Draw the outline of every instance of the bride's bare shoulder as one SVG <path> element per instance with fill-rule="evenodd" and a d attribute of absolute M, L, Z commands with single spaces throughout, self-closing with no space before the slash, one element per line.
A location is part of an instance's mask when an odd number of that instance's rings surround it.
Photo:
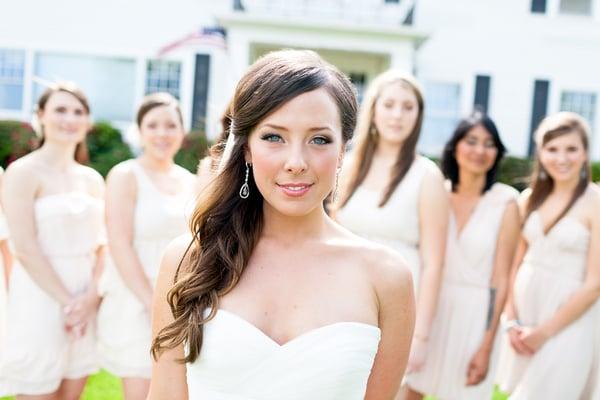
<path fill-rule="evenodd" d="M 166 281 L 173 282 L 179 266 L 190 249 L 191 249 L 192 237 L 189 233 L 181 235 L 171 241 L 163 254 L 158 279 L 162 281 Z"/>
<path fill-rule="evenodd" d="M 412 274 L 404 258 L 396 251 L 388 247 L 365 239 L 352 234 L 343 235 L 343 242 L 348 259 L 355 260 L 359 267 L 364 269 L 378 291 L 400 290 L 401 291 L 412 290 Z"/>

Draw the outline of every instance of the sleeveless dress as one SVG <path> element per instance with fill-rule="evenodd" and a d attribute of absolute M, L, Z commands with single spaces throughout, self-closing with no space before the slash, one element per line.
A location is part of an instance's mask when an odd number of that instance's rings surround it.
<path fill-rule="evenodd" d="M 204 326 L 203 344 L 199 357 L 195 362 L 187 364 L 187 383 L 190 400 L 304 400 L 308 399 L 329 400 L 358 400 L 364 398 L 367 383 L 377 350 L 381 332 L 378 327 L 364 323 L 350 322 L 339 322 L 311 330 L 281 345 L 277 343 L 249 322 L 233 313 L 220 309 L 214 318 Z"/>
<path fill-rule="evenodd" d="M 591 312 L 594 313 L 594 318 L 596 322 L 594 327 L 595 331 L 594 350 L 594 358 L 593 365 L 583 398 L 593 400 L 600 400 L 600 300 L 597 300 L 595 303 Z"/>
<path fill-rule="evenodd" d="M 150 316 L 144 306 L 123 281 L 112 259 L 107 265 L 101 284 L 103 298 L 98 315 L 98 349 L 101 366 L 117 376 L 149 378 L 151 374 L 151 360 L 150 353 L 151 335 Z M 135 176 L 137 185 L 136 202 L 134 216 L 133 246 L 149 282 L 154 286 L 163 252 L 167 246 L 173 239 L 189 230 L 186 215 L 186 207 L 193 204 L 194 176 L 186 170 L 176 165 L 180 173 L 188 176 L 189 180 L 182 191 L 176 195 L 165 194 L 159 190 L 143 169 L 137 160 L 127 160 Z"/>
<path fill-rule="evenodd" d="M 518 197 L 518 191 L 506 185 L 497 182 L 488 191 L 483 194 L 462 231 L 458 232 L 456 219 L 454 213 L 450 213 L 444 271 L 437 312 L 431 328 L 428 353 L 423 369 L 419 372 L 407 375 L 406 381 L 410 387 L 422 393 L 433 395 L 439 400 L 478 400 L 491 398 L 493 387 L 493 379 L 494 353 L 492 354 L 486 379 L 476 386 L 466 386 L 467 372 L 470 361 L 482 342 L 486 329 L 490 299 L 490 286 L 494 265 L 497 242 L 502 220 L 507 204 Z"/>
<path fill-rule="evenodd" d="M 0 259 L 0 355 L 2 352 L 2 345 L 4 341 L 7 324 L 6 318 L 7 306 L 7 282 L 5 282 L 5 270 L 3 270 L 7 267 L 3 265 L 3 261 L 4 260 Z M 8 228 L 6 224 L 6 220 L 4 215 L 0 212 L 0 242 L 8 239 Z"/>
<path fill-rule="evenodd" d="M 0 359 L 0 396 L 19 394 L 39 395 L 55 392 L 63 379 L 78 379 L 98 371 L 97 362 L 94 324 L 89 325 L 83 337 L 75 339 L 65 331 L 62 306 L 34 283 L 22 266 L 16 261 L 10 277 L 10 289 L 8 293 L 7 333 Z M 96 249 L 105 243 L 103 208 L 103 201 L 83 192 L 67 192 L 38 198 L 34 204 L 34 211 L 38 241 L 44 254 L 68 290 L 74 295 L 86 291 L 93 277 L 93 270 L 96 260 Z"/>
<path fill-rule="evenodd" d="M 381 191 L 375 191 L 359 186 L 345 206 L 337 211 L 336 218 L 339 223 L 354 233 L 373 241 L 386 245 L 398 251 L 404 258 L 412 272 L 415 291 L 419 287 L 420 269 L 419 239 L 420 235 L 419 220 L 419 197 L 422 180 L 428 171 L 437 168 L 434 162 L 418 154 L 404 178 L 395 189 L 387 203 L 382 207 L 378 206 L 382 196 Z"/>
<path fill-rule="evenodd" d="M 546 235 L 543 231 L 542 221 L 539 212 L 533 211 L 525 223 L 523 234 L 528 244 L 528 250 L 515 278 L 514 289 L 514 299 L 519 319 L 524 326 L 537 326 L 552 317 L 561 306 L 582 286 L 586 274 L 587 256 L 590 240 L 590 230 L 574 217 L 567 215 L 560 219 Z M 519 356 L 512 348 L 505 337 L 499 377 L 500 388 L 505 392 L 512 392 L 510 399 L 515 400 L 542 399 L 548 400 L 581 399 L 592 365 L 595 332 L 593 327 L 596 322 L 590 308 L 579 318 L 550 339 L 531 357 Z"/>

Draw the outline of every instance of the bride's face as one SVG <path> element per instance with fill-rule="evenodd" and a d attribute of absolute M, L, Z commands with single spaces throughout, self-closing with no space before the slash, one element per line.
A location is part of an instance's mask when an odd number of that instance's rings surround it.
<path fill-rule="evenodd" d="M 291 216 L 307 215 L 318 207 L 322 207 L 322 202 L 332 190 L 335 184 L 337 168 L 341 166 L 343 154 L 343 145 L 340 113 L 334 100 L 325 89 L 317 89 L 297 96 L 266 117 L 254 128 L 249 137 L 246 161 L 252 164 L 252 171 L 255 182 L 265 201 L 265 205 L 284 215 Z"/>

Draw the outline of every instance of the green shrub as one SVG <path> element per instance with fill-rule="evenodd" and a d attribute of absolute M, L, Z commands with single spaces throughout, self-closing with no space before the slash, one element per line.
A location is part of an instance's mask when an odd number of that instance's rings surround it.
<path fill-rule="evenodd" d="M 525 189 L 528 186 L 530 173 L 532 168 L 532 160 L 525 158 L 520 158 L 512 156 L 507 156 L 501 162 L 497 177 L 498 181 L 512 186 L 521 191 Z"/>
<path fill-rule="evenodd" d="M 105 122 L 97 122 L 86 138 L 90 157 L 89 165 L 98 171 L 102 176 L 106 176 L 108 172 L 113 166 L 122 161 L 132 158 L 133 154 L 130 148 L 123 140 L 120 131 L 109 124 Z"/>
<path fill-rule="evenodd" d="M 198 166 L 199 160 L 205 156 L 210 145 L 210 143 L 203 132 L 199 131 L 191 131 L 185 138 L 180 149 L 175 158 L 175 162 L 195 174 Z"/>
<path fill-rule="evenodd" d="M 591 164 L 592 170 L 592 179 L 595 183 L 596 182 L 600 181 L 600 162 L 594 162 Z"/>
<path fill-rule="evenodd" d="M 19 121 L 0 121 L 0 164 L 4 169 L 13 161 L 25 155 L 37 147 L 40 142 L 30 124 Z"/>

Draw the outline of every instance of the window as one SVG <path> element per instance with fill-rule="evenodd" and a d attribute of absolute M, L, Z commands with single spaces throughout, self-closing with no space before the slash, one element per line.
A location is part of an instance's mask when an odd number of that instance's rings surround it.
<path fill-rule="evenodd" d="M 385 0 L 385 3 L 400 3 L 400 0 Z"/>
<path fill-rule="evenodd" d="M 560 111 L 569 111 L 574 112 L 580 115 L 593 127 L 595 122 L 596 93 L 584 92 L 564 91 L 561 95 Z"/>
<path fill-rule="evenodd" d="M 167 92 L 179 99 L 181 68 L 181 63 L 173 61 L 152 60 L 147 63 L 146 88 L 146 94 L 157 92 Z"/>
<path fill-rule="evenodd" d="M 426 104 L 423 127 L 419 144 L 419 150 L 424 153 L 430 155 L 439 156 L 447 139 L 450 137 L 460 118 L 460 84 L 448 83 L 429 82 L 425 84 L 425 92 Z"/>
<path fill-rule="evenodd" d="M 119 121 L 131 121 L 133 118 L 135 94 L 135 61 L 131 59 L 58 54 L 50 53 L 41 53 L 36 56 L 35 69 L 35 76 L 48 81 L 68 80 L 74 82 L 81 87 L 88 97 L 93 115 L 96 120 Z M 38 97 L 45 88 L 37 83 L 34 87 L 34 100 Z"/>
<path fill-rule="evenodd" d="M 542 14 L 546 12 L 546 0 L 532 0 L 531 5 L 531 12 L 534 13 L 542 13 Z"/>
<path fill-rule="evenodd" d="M 548 97 L 550 86 L 550 81 L 538 79 L 534 81 L 533 97 L 529 136 L 528 153 L 529 157 L 533 155 L 535 147 L 534 133 L 542 119 L 547 115 L 548 101 Z"/>
<path fill-rule="evenodd" d="M 591 15 L 592 0 L 560 0 L 560 13 L 564 14 L 577 15 Z"/>
<path fill-rule="evenodd" d="M 25 52 L 20 50 L 12 50 L 0 49 L 0 109 L 17 110 L 21 110 L 22 108 L 24 81 Z"/>
<path fill-rule="evenodd" d="M 364 73 L 352 73 L 352 72 L 348 74 L 349 78 L 355 87 L 357 92 L 357 99 L 360 105 L 361 102 L 362 104 L 362 100 L 365 93 L 366 87 L 366 77 Z"/>

